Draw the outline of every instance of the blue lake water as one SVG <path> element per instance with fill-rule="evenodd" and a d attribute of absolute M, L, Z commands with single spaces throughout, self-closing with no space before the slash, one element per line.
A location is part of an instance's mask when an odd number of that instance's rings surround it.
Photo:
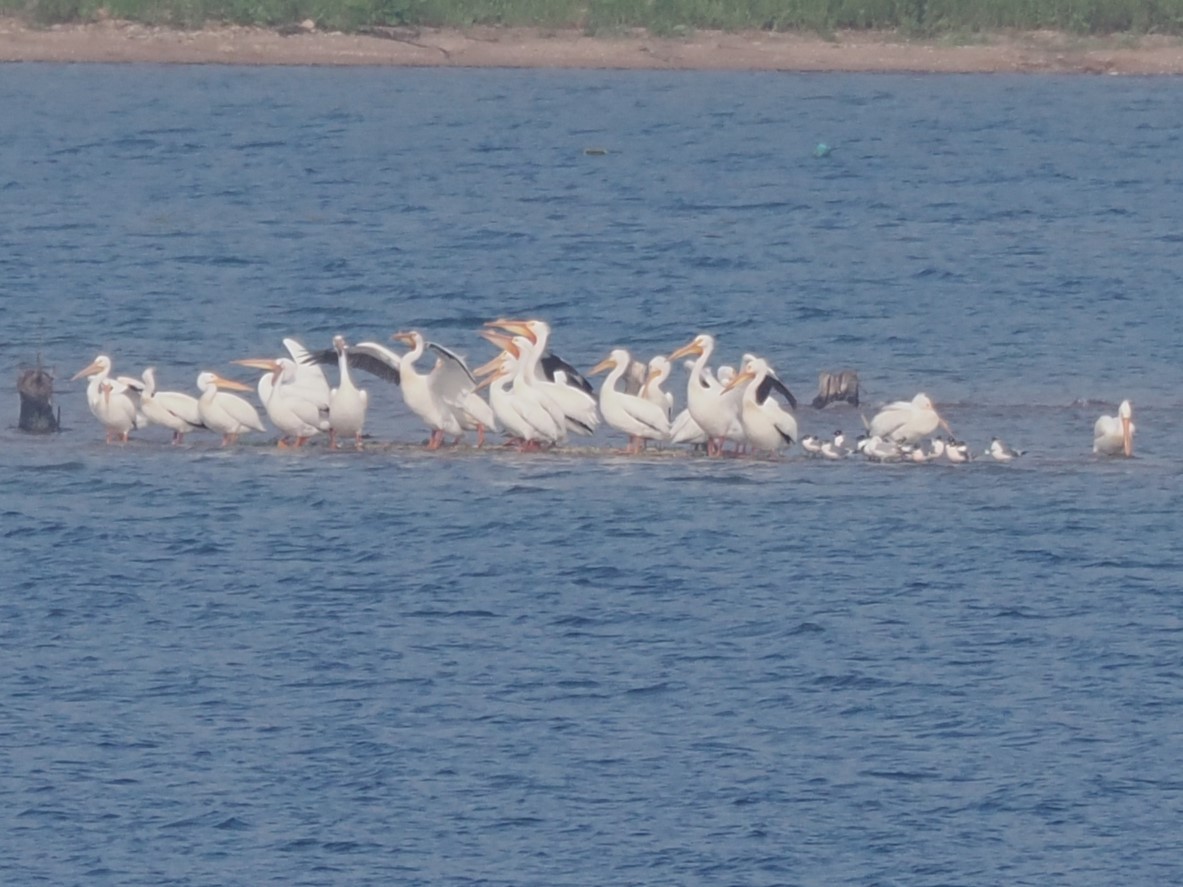
<path fill-rule="evenodd" d="M 16 396 L 0 423 L 0 800 L 0 882 L 15 884 L 446 884 L 1156 885 L 1183 882 L 1183 633 L 1179 536 L 1183 258 L 1183 109 L 1176 79 L 293 69 L 9 65 L 0 78 L 0 374 L 10 379 L 40 349 L 57 369 L 65 432 L 44 440 L 15 432 Z M 558 353 L 586 369 L 620 344 L 647 358 L 712 331 L 728 364 L 746 350 L 766 355 L 805 402 L 821 369 L 858 369 L 868 404 L 929 392 L 959 435 L 981 450 L 995 434 L 1031 452 L 1013 465 L 883 465 L 618 457 L 611 433 L 591 441 L 603 454 L 425 453 L 414 447 L 279 453 L 264 437 L 227 451 L 207 437 L 173 449 L 158 428 L 108 448 L 71 374 L 105 351 L 123 373 L 154 363 L 164 387 L 189 389 L 202 368 L 233 374 L 230 359 L 276 354 L 286 334 L 323 348 L 337 331 L 360 340 L 412 327 L 483 362 L 492 352 L 474 331 L 499 315 L 548 318 Z M 1136 459 L 1100 461 L 1090 453 L 1093 420 L 1126 396 L 1135 403 Z M 373 438 L 411 445 L 427 436 L 394 389 L 369 379 Z M 858 431 L 857 411 L 801 408 L 801 432 Z"/>

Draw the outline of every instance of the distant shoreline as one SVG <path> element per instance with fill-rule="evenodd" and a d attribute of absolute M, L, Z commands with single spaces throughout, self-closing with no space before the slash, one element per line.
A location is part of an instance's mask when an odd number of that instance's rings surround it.
<path fill-rule="evenodd" d="M 916 42 L 890 33 L 839 32 L 830 40 L 811 34 L 762 32 L 730 33 L 699 31 L 684 37 L 656 37 L 640 31 L 608 36 L 587 36 L 583 32 L 487 27 L 458 30 L 399 28 L 375 29 L 370 35 L 320 31 L 311 21 L 284 34 L 274 29 L 228 26 L 189 31 L 118 21 L 33 28 L 15 19 L 0 19 L 0 62 L 203 64 L 302 66 L 369 66 L 713 70 L 809 72 L 983 73 L 1183 75 L 1183 38 L 1157 36 L 1088 38 L 1049 32 L 978 35 L 974 42 L 958 43 L 945 39 Z"/>

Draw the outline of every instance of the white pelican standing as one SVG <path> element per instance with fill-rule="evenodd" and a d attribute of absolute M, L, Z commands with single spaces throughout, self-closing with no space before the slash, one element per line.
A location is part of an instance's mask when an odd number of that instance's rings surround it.
<path fill-rule="evenodd" d="M 598 426 L 600 419 L 594 388 L 576 368 L 548 350 L 550 325 L 540 320 L 515 320 L 499 319 L 488 323 L 486 327 L 500 328 L 527 339 L 529 343 L 527 347 L 518 346 L 523 352 L 519 359 L 524 365 L 524 372 L 533 376 L 537 388 L 545 399 L 557 406 L 564 413 L 566 431 L 582 435 L 592 435 Z"/>
<path fill-rule="evenodd" d="M 293 338 L 284 338 L 282 341 L 292 360 L 296 365 L 296 377 L 292 384 L 303 391 L 308 398 L 324 404 L 330 399 L 330 387 L 323 370 L 313 354 L 297 340 Z M 260 389 L 260 398 L 264 394 Z"/>
<path fill-rule="evenodd" d="M 951 434 L 951 430 L 946 422 L 937 412 L 930 398 L 925 393 L 919 393 L 910 401 L 898 401 L 888 404 L 877 413 L 868 425 L 868 434 L 872 437 L 877 436 L 895 443 L 908 444 L 915 444 L 940 426 Z"/>
<path fill-rule="evenodd" d="M 231 362 L 239 365 L 266 370 L 266 375 L 259 380 L 258 391 L 270 421 L 282 433 L 277 445 L 283 449 L 289 446 L 302 447 L 311 437 L 329 428 L 327 390 L 322 393 L 319 387 L 302 386 L 299 379 L 299 366 L 289 358 L 275 359 L 239 359 Z"/>
<path fill-rule="evenodd" d="M 1123 400 L 1120 405 L 1117 416 L 1102 416 L 1095 422 L 1093 453 L 1110 456 L 1121 454 L 1129 458 L 1133 453 L 1133 437 L 1136 429 L 1132 419 L 1132 406 L 1129 400 Z"/>
<path fill-rule="evenodd" d="M 627 434 L 630 440 L 625 451 L 630 454 L 640 453 L 646 440 L 666 440 L 670 432 L 669 418 L 665 408 L 638 395 L 630 394 L 617 390 L 617 383 L 633 363 L 626 349 L 615 349 L 602 361 L 591 370 L 591 376 L 610 368 L 611 371 L 600 389 L 599 408 L 606 422 L 614 428 Z"/>
<path fill-rule="evenodd" d="M 757 357 L 749 357 L 740 372 L 725 386 L 724 392 L 742 386 L 741 417 L 744 436 L 753 448 L 769 452 L 774 458 L 784 448 L 795 442 L 798 436 L 798 427 L 795 417 L 772 397 L 775 392 L 785 397 L 789 404 L 795 406 L 795 399 L 787 387 L 776 377 L 767 361 Z"/>
<path fill-rule="evenodd" d="M 673 409 L 674 399 L 672 393 L 663 390 L 662 386 L 669 378 L 672 366 L 669 360 L 663 355 L 655 355 L 649 362 L 647 375 L 639 395 L 646 400 L 659 406 L 665 414 L 668 422 L 673 420 Z"/>
<path fill-rule="evenodd" d="M 296 446 L 302 446 L 307 438 L 326 429 L 330 389 L 321 367 L 312 359 L 309 351 L 298 341 L 292 338 L 283 338 L 283 343 L 290 356 L 271 359 L 254 359 L 232 362 L 266 371 L 257 382 L 257 394 L 272 421 L 281 432 L 280 447 L 287 446 L 288 438 L 295 438 Z M 314 417 L 308 404 L 315 405 L 316 413 Z"/>
<path fill-rule="evenodd" d="M 314 361 L 321 364 L 337 363 L 338 369 L 338 386 L 329 390 L 329 428 L 330 448 L 335 449 L 339 446 L 338 438 L 353 436 L 357 450 L 363 449 L 362 435 L 368 404 L 368 393 L 355 385 L 350 372 L 351 349 L 342 335 L 334 335 L 332 342 L 332 348 L 317 352 L 308 352 L 303 362 Z M 397 383 L 400 377 L 395 369 L 393 380 Z"/>
<path fill-rule="evenodd" d="M 516 397 L 526 397 L 546 411 L 557 432 L 551 435 L 550 424 L 546 424 L 545 437 L 552 446 L 566 441 L 570 424 L 569 418 L 563 407 L 562 392 L 568 385 L 566 370 L 555 368 L 553 380 L 548 380 L 539 370 L 539 357 L 533 339 L 519 334 L 509 335 L 487 328 L 480 331 L 479 335 L 495 345 L 503 349 L 502 353 L 513 358 L 513 392 Z M 491 364 L 487 364 L 481 369 L 487 369 Z"/>
<path fill-rule="evenodd" d="M 696 448 L 706 446 L 708 442 L 706 434 L 693 418 L 687 407 L 677 414 L 671 422 L 670 442 L 676 444 L 691 444 Z M 683 365 L 687 372 L 693 372 L 695 360 L 686 360 Z M 665 359 L 669 364 L 669 358 Z M 709 374 L 709 370 L 704 371 Z"/>
<path fill-rule="evenodd" d="M 191 395 L 182 392 L 157 390 L 154 367 L 147 367 L 142 374 L 142 383 L 135 385 L 129 380 L 128 385 L 139 390 L 140 412 L 149 423 L 165 427 L 173 431 L 172 442 L 175 446 L 183 444 L 185 434 L 205 427 L 201 419 L 198 400 Z"/>
<path fill-rule="evenodd" d="M 477 446 L 483 446 L 487 431 L 497 431 L 497 420 L 491 406 L 478 392 L 478 382 L 462 356 L 435 342 L 426 342 L 418 330 L 393 334 L 392 338 L 408 345 L 417 357 L 422 355 L 426 347 L 435 353 L 436 361 L 429 375 L 430 384 L 436 393 L 452 411 L 461 428 L 477 432 Z"/>
<path fill-rule="evenodd" d="M 522 335 L 530 339 L 537 349 L 540 358 L 539 375 L 549 381 L 554 381 L 556 372 L 560 371 L 564 372 L 565 384 L 583 391 L 594 398 L 594 389 L 590 382 L 571 365 L 549 349 L 549 338 L 551 331 L 549 324 L 540 320 L 509 320 L 504 318 L 488 322 L 484 326 L 504 329 L 516 335 Z"/>
<path fill-rule="evenodd" d="M 524 368 L 512 350 L 505 350 L 474 372 L 487 377 L 480 387 L 489 387 L 489 400 L 492 410 L 504 428 L 519 441 L 519 450 L 538 449 L 543 444 L 553 445 L 565 438 L 566 433 L 561 421 L 549 412 L 537 391 L 524 376 Z"/>
<path fill-rule="evenodd" d="M 130 431 L 137 426 L 137 406 L 124 382 L 110 378 L 112 362 L 108 356 L 100 354 L 87 366 L 74 375 L 71 381 L 84 377 L 88 378 L 87 401 L 92 414 L 102 423 L 106 431 L 106 441 L 109 445 L 117 438 L 122 442 L 127 442 Z"/>
<path fill-rule="evenodd" d="M 462 358 L 453 352 L 434 343 L 430 347 L 437 355 L 435 363 L 429 373 L 420 373 L 414 365 L 424 354 L 429 345 L 418 330 L 394 333 L 391 338 L 406 345 L 411 350 L 401 357 L 402 389 L 407 404 L 434 431 L 427 447 L 434 450 L 441 445 L 445 434 L 451 435 L 458 441 L 466 428 L 462 418 L 462 403 L 476 388 L 478 383 Z"/>
<path fill-rule="evenodd" d="M 222 434 L 222 446 L 234 444 L 241 433 L 252 430 L 262 432 L 266 430 L 253 406 L 241 397 L 227 393 L 221 389 L 241 391 L 251 391 L 250 386 L 224 378 L 215 373 L 207 371 L 199 374 L 197 378 L 197 386 L 202 393 L 198 400 L 202 422 L 209 429 Z"/>
<path fill-rule="evenodd" d="M 744 439 L 740 416 L 742 392 L 738 391 L 732 396 L 724 390 L 724 386 L 707 371 L 706 367 L 715 347 L 714 338 L 708 334 L 701 334 L 669 356 L 670 361 L 689 355 L 697 355 L 692 367 L 687 388 L 687 402 L 690 415 L 707 436 L 707 455 L 716 456 L 721 455 L 723 441 L 729 439 L 739 442 Z"/>

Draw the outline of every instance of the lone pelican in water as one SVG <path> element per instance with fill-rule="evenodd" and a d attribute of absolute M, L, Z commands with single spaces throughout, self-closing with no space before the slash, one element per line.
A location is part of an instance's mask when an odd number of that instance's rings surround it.
<path fill-rule="evenodd" d="M 1123 400 L 1119 407 L 1117 416 L 1100 416 L 1094 425 L 1094 440 L 1093 451 L 1097 454 L 1111 456 L 1120 454 L 1130 458 L 1133 453 L 1133 437 L 1136 429 L 1132 419 L 1132 406 L 1129 400 Z"/>

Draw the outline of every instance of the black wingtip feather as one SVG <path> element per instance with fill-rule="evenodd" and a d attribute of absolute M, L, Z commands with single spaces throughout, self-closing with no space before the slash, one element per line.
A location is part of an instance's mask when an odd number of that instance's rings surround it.
<path fill-rule="evenodd" d="M 553 381 L 556 371 L 562 370 L 567 377 L 569 384 L 594 397 L 595 393 L 592 385 L 577 369 L 556 355 L 548 351 L 541 359 L 540 363 L 545 375 L 548 380 Z"/>

